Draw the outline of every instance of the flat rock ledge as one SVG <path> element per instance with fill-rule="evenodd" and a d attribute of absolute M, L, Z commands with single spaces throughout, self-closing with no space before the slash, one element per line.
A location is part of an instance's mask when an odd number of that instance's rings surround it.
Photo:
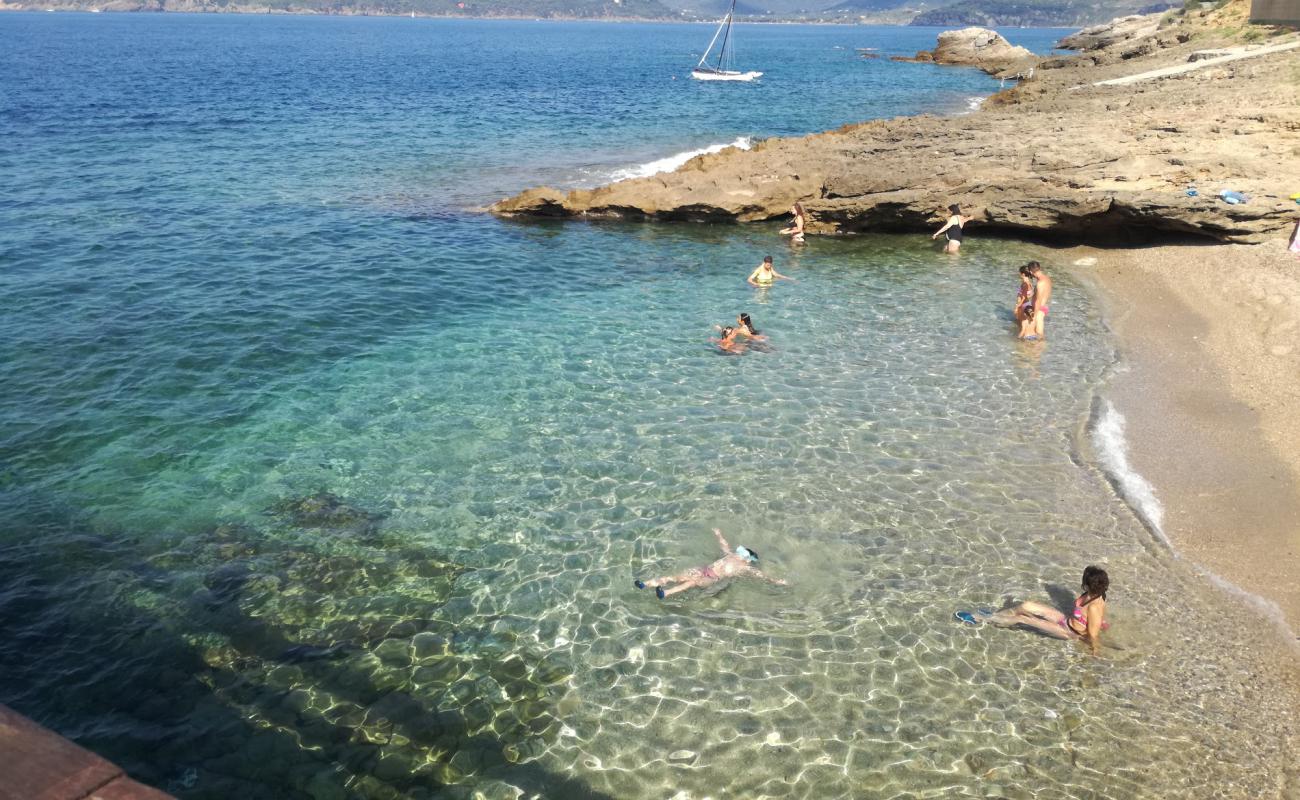
<path fill-rule="evenodd" d="M 748 150 L 733 148 L 695 158 L 674 172 L 568 192 L 544 186 L 493 204 L 491 212 L 508 216 L 609 218 L 666 221 L 749 222 L 782 219 L 796 200 L 808 211 L 810 234 L 931 231 L 952 202 L 974 217 L 970 230 L 1102 245 L 1132 244 L 1166 236 L 1197 237 L 1226 242 L 1256 243 L 1284 237 L 1300 214 L 1300 207 L 1286 196 L 1300 190 L 1300 90 L 1293 81 L 1294 52 L 1263 56 L 1123 86 L 1092 86 L 1097 82 L 1190 61 L 1193 53 L 1218 43 L 1209 32 L 1159 28 L 1158 21 L 1126 19 L 1119 34 L 1093 30 L 1094 48 L 1080 55 L 1043 61 L 1034 78 L 994 96 L 976 113 L 953 117 L 918 116 L 874 121 L 799 138 L 765 140 Z M 1224 189 L 1248 194 L 1249 202 L 1231 206 L 1216 195 Z"/>

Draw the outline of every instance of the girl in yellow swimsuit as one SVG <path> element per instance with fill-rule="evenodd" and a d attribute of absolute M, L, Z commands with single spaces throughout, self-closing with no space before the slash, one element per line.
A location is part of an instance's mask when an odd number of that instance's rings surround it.
<path fill-rule="evenodd" d="M 794 280 L 775 271 L 771 255 L 764 257 L 763 262 L 751 272 L 747 280 L 751 285 L 764 287 L 771 286 L 776 279 Z"/>

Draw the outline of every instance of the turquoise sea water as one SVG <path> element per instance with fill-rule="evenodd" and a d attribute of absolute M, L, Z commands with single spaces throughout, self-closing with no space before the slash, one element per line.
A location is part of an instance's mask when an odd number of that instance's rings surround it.
<path fill-rule="evenodd" d="M 685 79 L 712 29 L 700 26 L 256 17 L 3 14 L 0 29 L 0 505 L 0 699 L 185 798 L 600 797 L 1255 797 L 1277 792 L 1283 754 L 1269 629 L 1157 544 L 1094 465 L 1087 429 L 1116 353 L 1097 307 L 1062 264 L 1048 347 L 1015 343 L 1006 315 L 1026 246 L 971 238 L 958 259 L 942 258 L 926 237 L 872 236 L 785 246 L 771 227 L 662 226 L 500 221 L 473 210 L 530 184 L 590 185 L 676 154 L 746 138 L 796 134 L 904 112 L 958 113 L 997 84 L 976 72 L 859 59 L 855 47 L 905 54 L 932 45 L 933 29 L 742 25 L 740 63 L 767 72 L 762 84 L 718 87 Z M 1028 634 L 966 628 L 951 621 L 955 607 L 1069 593 L 1086 562 L 1112 569 L 1113 646 L 1102 660 Z M 712 560 L 712 526 L 757 550 L 789 589 L 742 583 L 661 603 L 630 580 Z M 727 357 L 708 346 L 710 328 L 744 310 L 770 338 L 770 347 Z M 742 278 L 767 252 L 797 281 L 755 291 Z M 1043 52 L 1061 31 L 1009 31 L 1012 40 Z"/>

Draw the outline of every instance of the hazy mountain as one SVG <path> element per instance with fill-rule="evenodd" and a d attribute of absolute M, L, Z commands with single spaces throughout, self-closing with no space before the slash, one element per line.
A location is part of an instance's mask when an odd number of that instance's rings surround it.
<path fill-rule="evenodd" d="M 736 12 L 738 17 L 796 17 L 815 16 L 838 0 L 742 0 L 737 3 Z M 688 16 L 704 19 L 719 19 L 730 6 L 730 0 L 662 0 L 664 4 Z"/>
<path fill-rule="evenodd" d="M 862 11 L 866 12 L 892 10 L 907 7 L 916 8 L 936 6 L 938 3 L 921 0 L 845 0 L 829 7 L 828 11 L 844 10 L 849 11 Z"/>
<path fill-rule="evenodd" d="M 94 8 L 109 11 L 237 11 L 263 13 L 268 11 L 337 14 L 416 14 L 437 16 L 608 19 L 614 18 L 718 20 L 730 5 L 730 0 L 24 0 L 25 8 Z M 1081 26 L 1103 22 L 1115 17 L 1182 4 L 1182 0 L 948 0 L 745 0 L 737 3 L 737 16 L 743 19 L 811 20 L 945 26 Z"/>
<path fill-rule="evenodd" d="M 663 0 L 665 5 L 680 11 L 685 11 L 690 15 L 696 16 L 707 19 L 720 19 L 726 13 L 730 6 L 730 0 Z M 737 1 L 736 8 L 736 16 L 754 16 L 766 14 L 770 5 L 762 0 L 751 2 Z M 807 4 L 807 0 L 794 0 L 787 5 Z"/>
<path fill-rule="evenodd" d="M 1156 3 L 1153 9 L 1153 0 L 960 0 L 919 14 L 912 21 L 912 25 L 955 26 L 1081 26 L 1101 23 L 1124 15 L 1183 6 L 1181 0 Z"/>

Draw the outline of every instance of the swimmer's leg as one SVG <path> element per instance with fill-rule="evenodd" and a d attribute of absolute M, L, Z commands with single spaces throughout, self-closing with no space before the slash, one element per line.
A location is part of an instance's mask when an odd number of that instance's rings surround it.
<path fill-rule="evenodd" d="M 993 614 L 987 621 L 995 626 L 1004 627 L 1013 627 L 1017 625 L 1024 625 L 1054 638 L 1063 639 L 1073 638 L 1071 632 L 1064 626 L 1065 616 L 1058 610 L 1044 604 L 1032 601 L 1027 601 L 1019 605 Z"/>
<path fill-rule="evenodd" d="M 645 588 L 655 588 L 667 584 L 678 583 L 691 580 L 691 576 L 689 572 L 674 576 L 665 576 L 649 580 L 643 582 Z"/>
<path fill-rule="evenodd" d="M 1065 615 L 1057 609 L 1046 604 L 1034 601 L 1026 601 L 1004 611 L 1012 613 L 1040 618 L 1058 624 L 1065 620 Z"/>
<path fill-rule="evenodd" d="M 694 588 L 700 585 L 702 585 L 693 580 L 687 580 L 670 589 L 665 590 L 660 597 L 660 599 Z"/>
<path fill-rule="evenodd" d="M 1017 616 L 1012 624 L 1019 624 L 1033 629 L 1050 637 L 1065 640 L 1074 638 L 1073 634 L 1060 624 L 1036 617 L 1024 616 Z M 990 620 L 994 625 L 998 624 L 995 620 Z"/>

